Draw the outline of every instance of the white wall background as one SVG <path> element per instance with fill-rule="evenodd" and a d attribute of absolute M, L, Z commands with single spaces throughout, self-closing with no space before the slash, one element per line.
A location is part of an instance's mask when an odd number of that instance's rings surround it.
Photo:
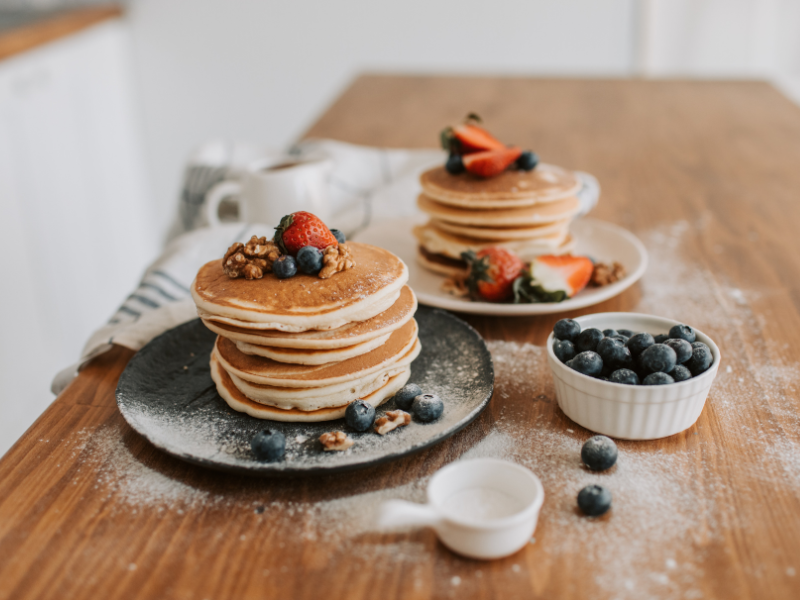
<path fill-rule="evenodd" d="M 151 236 L 137 233 L 140 247 L 123 274 L 97 287 L 101 274 L 82 273 L 87 282 L 74 291 L 63 282 L 56 293 L 24 267 L 19 274 L 27 318 L 1 304 L 5 319 L 0 347 L 0 364 L 10 365 L 0 376 L 0 455 L 52 399 L 47 391 L 53 371 L 74 361 L 89 330 L 102 324 L 144 267 L 147 256 L 165 239 L 175 212 L 183 166 L 193 147 L 211 138 L 247 140 L 280 148 L 301 134 L 358 72 L 363 71 L 613 77 L 754 77 L 771 79 L 797 99 L 800 93 L 800 0 L 405 0 L 399 3 L 365 0 L 129 0 L 125 22 L 84 34 L 83 39 L 117 39 L 105 52 L 90 51 L 82 60 L 94 66 L 95 79 L 81 74 L 82 87 L 54 78 L 54 93 L 73 100 L 9 100 L 18 89 L 10 78 L 7 98 L 1 73 L 30 57 L 0 61 L 0 243 L 9 250 L 33 236 L 36 221 L 32 207 L 50 216 L 47 201 L 64 213 L 67 224 L 82 211 L 93 212 L 83 201 L 82 180 L 93 184 L 96 198 L 113 198 L 101 204 L 103 219 L 82 220 L 81 238 L 69 247 L 79 254 L 88 241 L 106 239 L 110 223 L 125 223 L 127 232 L 140 226 L 124 214 L 146 215 Z M 119 142 L 98 145 L 100 152 L 69 156 L 72 149 L 91 142 L 79 128 L 53 142 L 53 132 L 80 122 L 88 113 L 109 123 L 99 129 L 117 136 Z M 41 50 L 54 63 L 79 56 L 84 42 L 61 41 Z M 47 281 L 77 281 L 82 265 L 77 259 L 58 262 L 58 276 Z M 0 0 L 0 8 L 76 4 L 79 0 Z M 37 373 L 20 376 L 24 359 L 46 345 L 48 354 Z M 18 115 L 27 115 L 31 136 L 46 136 L 25 155 L 27 132 Z M 53 173 L 64 172 L 66 179 L 41 179 L 40 160 L 51 160 Z M 54 120 L 54 129 L 43 126 L 35 113 L 39 105 Z M 57 152 L 70 157 L 68 170 Z M 139 155 L 145 155 L 146 169 L 140 168 Z M 81 309 L 70 313 L 70 301 Z M 117 114 L 103 107 L 118 106 Z"/>

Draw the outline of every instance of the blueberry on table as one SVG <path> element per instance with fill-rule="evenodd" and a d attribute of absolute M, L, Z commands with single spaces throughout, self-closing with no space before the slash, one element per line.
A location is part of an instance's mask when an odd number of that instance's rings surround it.
<path fill-rule="evenodd" d="M 557 358 L 563 363 L 565 363 L 576 355 L 576 351 L 572 342 L 568 340 L 556 340 L 553 345 L 553 351 Z"/>
<path fill-rule="evenodd" d="M 283 459 L 285 452 L 285 436 L 281 431 L 265 429 L 257 433 L 251 440 L 251 449 L 257 460 L 265 462 L 275 462 Z"/>
<path fill-rule="evenodd" d="M 676 356 L 676 352 L 670 347 L 664 344 L 655 344 L 645 349 L 641 355 L 641 363 L 643 368 L 649 372 L 659 372 L 668 373 L 673 370 L 677 363 Z"/>
<path fill-rule="evenodd" d="M 593 328 L 583 330 L 580 334 L 575 345 L 578 352 L 591 351 L 595 351 L 599 342 L 605 337 L 600 329 Z"/>
<path fill-rule="evenodd" d="M 408 383 L 395 394 L 394 399 L 396 407 L 404 411 L 408 412 L 415 397 L 424 393 L 418 384 Z"/>
<path fill-rule="evenodd" d="M 665 343 L 668 339 L 670 339 L 668 335 L 666 334 L 659 334 L 653 337 L 656 344 L 661 344 Z"/>
<path fill-rule="evenodd" d="M 653 336 L 648 333 L 639 333 L 630 337 L 626 345 L 633 356 L 638 356 L 647 348 L 655 343 Z"/>
<path fill-rule="evenodd" d="M 643 385 L 664 385 L 674 383 L 675 381 L 671 376 L 666 373 L 660 372 L 655 372 L 646 376 L 642 382 Z"/>
<path fill-rule="evenodd" d="M 516 162 L 517 167 L 525 171 L 530 171 L 534 169 L 537 165 L 539 161 L 538 155 L 532 151 L 526 150 L 520 155 Z"/>
<path fill-rule="evenodd" d="M 618 334 L 617 330 L 611 329 L 606 329 L 601 332 L 603 333 L 605 337 L 617 336 Z"/>
<path fill-rule="evenodd" d="M 273 262 L 272 269 L 276 276 L 281 279 L 293 277 L 297 272 L 297 265 L 293 256 L 283 255 Z"/>
<path fill-rule="evenodd" d="M 574 343 L 576 342 L 581 332 L 581 327 L 577 322 L 571 319 L 561 319 L 555 325 L 553 331 L 555 337 L 560 340 L 568 340 Z"/>
<path fill-rule="evenodd" d="M 618 452 L 615 442 L 606 436 L 600 435 L 596 435 L 585 442 L 581 450 L 581 458 L 584 464 L 590 469 L 594 471 L 603 471 L 609 469 L 617 462 Z"/>
<path fill-rule="evenodd" d="M 639 377 L 633 370 L 625 368 L 614 370 L 609 377 L 610 382 L 618 383 L 628 385 L 639 385 L 640 381 Z"/>
<path fill-rule="evenodd" d="M 457 154 L 450 154 L 447 160 L 445 167 L 448 172 L 455 175 L 465 172 L 464 164 L 461 156 Z"/>
<path fill-rule="evenodd" d="M 330 229 L 331 232 L 337 240 L 339 244 L 343 244 L 346 243 L 346 237 L 340 230 L 336 229 Z"/>
<path fill-rule="evenodd" d="M 682 325 L 676 325 L 671 328 L 669 332 L 669 338 L 674 339 L 683 339 L 690 343 L 694 343 L 696 340 L 696 334 L 694 330 L 689 326 L 681 324 Z"/>
<path fill-rule="evenodd" d="M 355 431 L 360 432 L 366 431 L 373 426 L 375 418 L 375 408 L 369 402 L 359 399 L 350 403 L 347 407 L 345 413 L 345 421 L 346 425 Z"/>
<path fill-rule="evenodd" d="M 599 516 L 607 512 L 611 506 L 612 498 L 610 491 L 606 488 L 598 485 L 589 485 L 580 490 L 577 499 L 578 505 L 582 512 L 589 516 Z"/>
<path fill-rule="evenodd" d="M 684 339 L 678 338 L 670 338 L 664 342 L 664 345 L 668 346 L 674 350 L 676 354 L 676 360 L 677 364 L 682 364 L 691 358 L 693 351 L 692 345 Z"/>
<path fill-rule="evenodd" d="M 686 361 L 685 365 L 691 372 L 694 377 L 706 371 L 711 365 L 713 361 L 713 356 L 709 347 L 705 344 L 701 342 L 695 342 L 691 344 L 693 349 L 692 355 L 690 359 Z"/>
<path fill-rule="evenodd" d="M 626 337 L 629 338 L 633 337 L 636 333 L 631 330 L 625 329 L 620 329 L 616 331 L 618 332 L 618 334 Z"/>
<path fill-rule="evenodd" d="M 299 269 L 306 274 L 315 275 L 322 269 L 323 261 L 322 251 L 314 246 L 303 246 L 297 253 L 297 257 L 296 258 Z"/>
<path fill-rule="evenodd" d="M 416 396 L 412 403 L 411 410 L 418 419 L 423 422 L 431 422 L 441 417 L 443 413 L 444 407 L 443 401 L 436 395 L 430 394 L 424 394 Z"/>
<path fill-rule="evenodd" d="M 601 357 L 596 352 L 590 351 L 585 351 L 578 354 L 572 359 L 566 363 L 572 369 L 586 375 L 593 376 L 601 374 L 603 367 L 603 362 Z"/>
<path fill-rule="evenodd" d="M 676 382 L 684 381 L 690 379 L 691 379 L 692 375 L 691 371 L 683 365 L 678 364 L 669 374 L 674 380 Z"/>

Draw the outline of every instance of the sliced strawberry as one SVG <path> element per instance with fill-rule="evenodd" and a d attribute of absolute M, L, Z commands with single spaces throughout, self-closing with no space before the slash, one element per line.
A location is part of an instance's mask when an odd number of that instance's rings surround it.
<path fill-rule="evenodd" d="M 539 285 L 547 292 L 565 291 L 568 297 L 572 297 L 584 288 L 590 280 L 594 267 L 593 263 L 588 257 L 567 255 L 558 256 L 550 255 L 536 257 L 531 266 L 531 276 L 535 284 Z"/>
<path fill-rule="evenodd" d="M 467 282 L 473 297 L 493 302 L 500 302 L 512 297 L 514 280 L 521 275 L 524 265 L 522 261 L 513 251 L 500 247 L 488 247 L 476 253 L 472 251 L 463 253 L 462 258 L 467 261 L 469 268 Z"/>
<path fill-rule="evenodd" d="M 504 149 L 506 146 L 484 129 L 471 123 L 466 123 L 453 128 L 453 134 L 458 141 L 463 155 L 488 150 Z"/>
<path fill-rule="evenodd" d="M 518 159 L 522 152 L 520 148 L 514 147 L 503 148 L 473 153 L 463 157 L 463 163 L 465 168 L 468 172 L 478 176 L 488 178 L 499 174 L 504 171 Z"/>

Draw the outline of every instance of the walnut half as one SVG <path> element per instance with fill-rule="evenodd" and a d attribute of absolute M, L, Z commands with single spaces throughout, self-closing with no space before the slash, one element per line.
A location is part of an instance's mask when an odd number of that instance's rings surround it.
<path fill-rule="evenodd" d="M 591 278 L 590 283 L 596 287 L 601 287 L 617 281 L 625 277 L 626 275 L 626 271 L 623 265 L 616 261 L 610 266 L 603 263 L 596 263 Z"/>
<path fill-rule="evenodd" d="M 384 416 L 377 419 L 374 425 L 375 432 L 381 435 L 384 435 L 398 427 L 408 425 L 411 420 L 410 414 L 401 410 L 397 410 L 395 411 L 387 411 Z"/>
<path fill-rule="evenodd" d="M 466 279 L 462 277 L 449 277 L 442 282 L 441 290 L 446 293 L 459 297 L 465 297 L 469 295 L 469 289 L 466 282 Z"/>
<path fill-rule="evenodd" d="M 322 444 L 325 451 L 345 451 L 353 445 L 355 441 L 342 431 L 337 431 L 333 432 L 327 432 L 322 434 L 319 439 Z"/>
<path fill-rule="evenodd" d="M 318 276 L 323 279 L 328 278 L 334 274 L 341 271 L 347 270 L 355 266 L 355 262 L 349 249 L 347 244 L 338 244 L 327 247 L 323 252 L 323 266 Z"/>
<path fill-rule="evenodd" d="M 235 278 L 242 276 L 249 280 L 254 279 L 260 279 L 266 273 L 270 272 L 274 261 L 281 255 L 275 244 L 264 237 L 252 236 L 246 245 L 238 242 L 230 246 L 223 259 L 223 270 L 228 277 Z"/>

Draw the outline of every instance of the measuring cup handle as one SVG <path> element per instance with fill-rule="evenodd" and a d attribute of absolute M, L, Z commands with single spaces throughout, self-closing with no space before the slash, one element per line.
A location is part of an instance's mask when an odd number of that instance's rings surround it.
<path fill-rule="evenodd" d="M 378 520 L 378 526 L 382 529 L 390 529 L 401 528 L 411 526 L 423 527 L 427 526 L 434 527 L 442 520 L 434 509 L 427 505 L 418 504 L 400 500 L 390 500 L 383 503 L 379 509 Z"/>
<path fill-rule="evenodd" d="M 205 208 L 207 221 L 210 227 L 215 227 L 221 225 L 218 212 L 221 201 L 227 197 L 232 196 L 238 196 L 241 192 L 241 184 L 237 181 L 229 181 L 221 181 L 215 185 L 207 192 L 205 200 Z M 242 207 L 240 201 L 240 217 Z"/>

